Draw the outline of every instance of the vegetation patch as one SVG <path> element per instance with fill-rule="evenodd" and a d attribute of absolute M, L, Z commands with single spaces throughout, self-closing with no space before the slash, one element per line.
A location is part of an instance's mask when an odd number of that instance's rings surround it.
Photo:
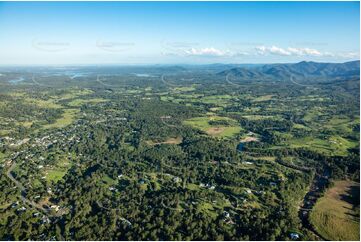
<path fill-rule="evenodd" d="M 67 172 L 70 167 L 71 167 L 71 163 L 65 158 L 63 158 L 59 160 L 59 161 L 56 165 L 51 167 L 45 171 L 46 176 L 45 176 L 47 181 L 49 182 L 53 182 L 55 183 L 62 179 Z"/>
<path fill-rule="evenodd" d="M 232 119 L 227 117 L 214 116 L 211 116 L 207 117 L 198 117 L 189 119 L 185 121 L 184 120 L 184 124 L 189 125 L 195 128 L 203 131 L 209 135 L 216 137 L 231 137 L 239 133 L 242 129 L 235 120 Z"/>
<path fill-rule="evenodd" d="M 150 140 L 146 141 L 147 144 L 152 146 L 162 144 L 174 144 L 176 145 L 181 143 L 182 141 L 182 137 L 172 137 L 174 138 L 169 138 L 162 142 L 158 142 Z"/>
<path fill-rule="evenodd" d="M 351 181 L 336 181 L 333 187 L 326 192 L 323 198 L 319 199 L 314 208 L 310 216 L 310 220 L 318 232 L 328 240 L 343 240 L 360 241 L 359 224 L 359 209 L 360 203 L 359 184 Z"/>
<path fill-rule="evenodd" d="M 56 122 L 51 124 L 44 125 L 43 127 L 44 129 L 57 128 L 61 128 L 66 126 L 70 124 L 74 121 L 75 116 L 78 114 L 79 110 L 77 109 L 64 109 L 64 112 L 61 118 L 56 120 Z"/>
<path fill-rule="evenodd" d="M 69 103 L 70 106 L 79 107 L 85 104 L 95 104 L 104 102 L 108 101 L 105 99 L 99 98 L 96 98 L 92 99 L 76 99 L 70 102 Z"/>

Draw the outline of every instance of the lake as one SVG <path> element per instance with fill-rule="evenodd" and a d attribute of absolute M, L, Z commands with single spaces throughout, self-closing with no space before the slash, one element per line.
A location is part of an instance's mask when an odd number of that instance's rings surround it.
<path fill-rule="evenodd" d="M 244 143 L 242 142 L 238 144 L 237 147 L 237 151 L 241 151 L 240 152 L 242 151 L 244 147 Z"/>
<path fill-rule="evenodd" d="M 25 80 L 23 77 L 18 77 L 20 78 L 9 80 L 8 82 L 12 84 L 17 84 Z"/>

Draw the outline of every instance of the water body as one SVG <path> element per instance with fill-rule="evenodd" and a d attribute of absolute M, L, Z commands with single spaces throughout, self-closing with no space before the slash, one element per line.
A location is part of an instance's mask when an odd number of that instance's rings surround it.
<path fill-rule="evenodd" d="M 67 76 L 72 79 L 79 77 L 81 77 L 88 76 L 89 74 L 89 73 L 73 71 L 66 71 L 64 72 L 50 72 L 46 73 L 45 77 L 60 76 L 65 76 L 63 75 Z"/>
<path fill-rule="evenodd" d="M 138 77 L 155 77 L 151 75 L 150 74 L 142 73 L 136 73 L 134 74 Z"/>
<path fill-rule="evenodd" d="M 88 76 L 84 73 L 76 73 L 78 74 L 74 74 L 70 76 L 71 79 L 75 79 L 73 78 Z"/>
<path fill-rule="evenodd" d="M 20 78 L 9 80 L 8 82 L 12 84 L 17 84 L 25 80 L 23 77 L 18 77 Z"/>
<path fill-rule="evenodd" d="M 244 142 L 242 142 L 238 144 L 237 147 L 237 151 L 241 152 L 244 148 L 244 144 L 245 146 Z"/>

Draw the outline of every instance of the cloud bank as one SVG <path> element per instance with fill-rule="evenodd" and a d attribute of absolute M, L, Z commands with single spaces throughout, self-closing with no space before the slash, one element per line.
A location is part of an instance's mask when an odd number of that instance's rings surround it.
<path fill-rule="evenodd" d="M 201 47 L 197 48 L 193 47 L 183 47 L 175 50 L 170 54 L 175 55 L 190 57 L 218 57 L 222 58 L 229 57 L 252 56 L 254 57 L 261 56 L 269 56 L 292 57 L 323 57 L 346 58 L 359 58 L 359 52 L 333 52 L 323 51 L 316 49 L 305 47 L 285 47 L 287 48 L 271 45 L 273 46 L 257 46 L 247 50 L 241 50 L 224 49 L 212 47 Z"/>

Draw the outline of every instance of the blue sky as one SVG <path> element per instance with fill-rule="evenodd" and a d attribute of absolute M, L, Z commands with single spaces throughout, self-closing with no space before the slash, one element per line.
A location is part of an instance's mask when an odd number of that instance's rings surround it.
<path fill-rule="evenodd" d="M 359 2 L 0 2 L 0 65 L 62 64 L 177 64 L 186 63 L 191 64 L 220 63 L 259 63 L 294 62 L 305 60 L 338 62 L 359 59 L 360 28 L 359 23 Z"/>

